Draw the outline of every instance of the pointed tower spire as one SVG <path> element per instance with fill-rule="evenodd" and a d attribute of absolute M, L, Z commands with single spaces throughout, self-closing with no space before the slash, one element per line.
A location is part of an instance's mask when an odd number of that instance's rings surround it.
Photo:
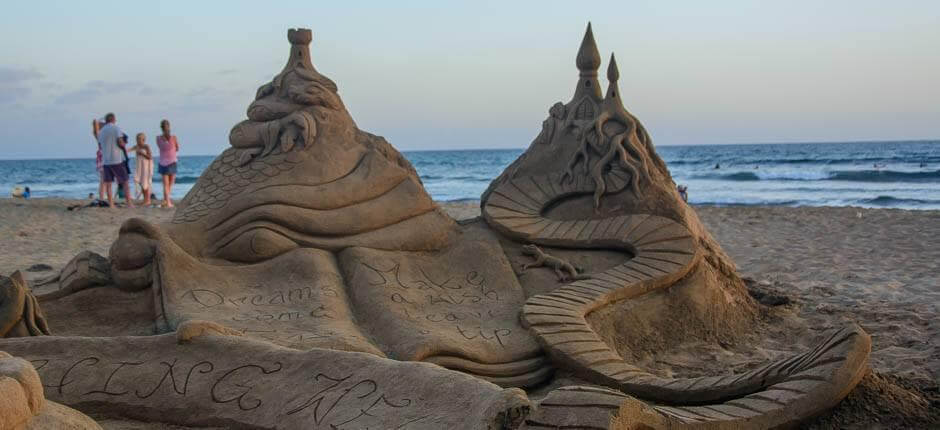
<path fill-rule="evenodd" d="M 597 69 L 600 67 L 601 61 L 600 55 L 597 47 L 590 22 L 589 22 L 576 59 L 576 64 L 582 77 L 589 76 L 597 76 Z"/>
<path fill-rule="evenodd" d="M 590 22 L 589 22 L 576 58 L 576 65 L 579 70 L 579 74 L 580 78 L 575 93 L 574 99 L 578 99 L 585 95 L 590 95 L 594 96 L 595 100 L 600 100 L 601 96 L 599 85 L 597 78 L 597 71 L 601 63 L 601 58 L 595 40 Z"/>
<path fill-rule="evenodd" d="M 620 76 L 614 53 L 612 53 L 609 62 L 607 72 L 607 76 L 609 83 L 608 90 L 605 99 L 618 99 L 619 89 L 618 81 Z"/>

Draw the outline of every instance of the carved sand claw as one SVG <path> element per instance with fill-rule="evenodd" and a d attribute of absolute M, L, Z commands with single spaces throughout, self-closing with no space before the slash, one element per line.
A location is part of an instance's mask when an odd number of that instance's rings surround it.
<path fill-rule="evenodd" d="M 9 337 L 40 336 L 51 334 L 44 315 L 41 310 L 37 301 L 30 290 L 27 282 L 20 271 L 15 271 L 9 278 L 0 276 L 0 338 Z"/>
<path fill-rule="evenodd" d="M 23 428 L 34 416 L 39 414 L 45 400 L 43 396 L 43 388 L 39 376 L 31 364 L 27 361 L 13 357 L 7 353 L 0 350 L 0 429 L 12 429 Z"/>
<path fill-rule="evenodd" d="M 0 350 L 0 430 L 33 430 L 56 429 L 83 430 L 101 430 L 101 427 L 90 418 L 79 412 L 45 399 L 43 385 L 35 367 L 29 362 Z"/>

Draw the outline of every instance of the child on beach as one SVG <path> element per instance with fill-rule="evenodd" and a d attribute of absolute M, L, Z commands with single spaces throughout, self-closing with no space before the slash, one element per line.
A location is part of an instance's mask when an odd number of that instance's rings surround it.
<path fill-rule="evenodd" d="M 137 191 L 135 197 L 143 194 L 143 206 L 151 206 L 151 196 L 153 169 L 152 150 L 146 142 L 146 136 L 143 132 L 136 135 L 136 144 L 129 149 L 135 153 L 136 165 L 136 170 L 134 173 L 134 180 Z"/>
<path fill-rule="evenodd" d="M 160 124 L 162 134 L 158 136 L 156 140 L 160 153 L 160 158 L 158 170 L 162 177 L 163 189 L 163 200 L 162 207 L 173 207 L 171 196 L 172 187 L 175 183 L 177 168 L 179 145 L 176 137 L 170 133 L 170 124 L 168 120 L 163 119 Z"/>

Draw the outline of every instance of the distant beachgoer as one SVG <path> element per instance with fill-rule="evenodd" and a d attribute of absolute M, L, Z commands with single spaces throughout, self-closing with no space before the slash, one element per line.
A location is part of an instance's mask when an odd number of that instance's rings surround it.
<path fill-rule="evenodd" d="M 30 188 L 28 186 L 24 188 L 24 191 L 22 197 L 25 199 L 29 199 L 31 194 Z"/>
<path fill-rule="evenodd" d="M 102 153 L 100 143 L 98 143 L 98 137 L 100 129 L 105 123 L 104 118 L 101 119 L 94 119 L 92 122 L 93 135 L 95 139 L 97 147 L 96 158 L 96 169 L 99 181 L 99 187 L 98 191 L 100 200 L 105 200 L 105 192 Z"/>
<path fill-rule="evenodd" d="M 71 211 L 75 211 L 80 210 L 87 207 L 108 207 L 109 205 L 107 201 L 102 200 L 94 198 L 93 193 L 90 193 L 88 198 L 92 200 L 87 204 L 80 204 L 68 205 L 67 210 Z"/>
<path fill-rule="evenodd" d="M 163 207 L 173 207 L 171 196 L 172 188 L 176 180 L 179 146 L 177 137 L 170 133 L 170 124 L 168 120 L 163 119 L 160 124 L 162 134 L 157 137 L 156 141 L 160 152 L 160 158 L 158 172 L 162 175 L 163 191 Z"/>
<path fill-rule="evenodd" d="M 98 131 L 98 140 L 102 151 L 103 173 L 103 178 L 109 206 L 114 209 L 114 191 L 111 184 L 116 181 L 128 191 L 129 172 L 126 167 L 123 150 L 126 145 L 126 140 L 122 131 L 116 124 L 116 118 L 113 113 L 109 113 L 105 116 L 106 124 Z M 130 193 L 124 193 L 128 208 L 134 207 Z"/>
<path fill-rule="evenodd" d="M 136 187 L 135 198 L 143 194 L 143 205 L 147 206 L 151 206 L 153 167 L 152 152 L 149 146 L 146 142 L 146 136 L 143 132 L 136 135 L 136 144 L 129 149 L 135 152 L 136 166 L 136 170 L 134 173 L 134 180 Z"/>
<path fill-rule="evenodd" d="M 687 186 L 683 185 L 678 185 L 677 188 L 679 194 L 683 201 L 686 202 L 688 201 Z"/>

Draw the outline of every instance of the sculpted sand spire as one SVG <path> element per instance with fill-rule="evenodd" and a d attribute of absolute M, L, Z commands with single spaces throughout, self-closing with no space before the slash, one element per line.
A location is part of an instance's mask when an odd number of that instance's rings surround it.
<path fill-rule="evenodd" d="M 600 100 L 601 92 L 599 83 L 597 79 L 598 73 L 597 71 L 601 64 L 601 59 L 599 51 L 595 41 L 592 29 L 589 22 L 576 57 L 576 65 L 579 71 L 580 78 L 573 99 L 573 101 L 585 96 L 591 96 L 596 100 Z"/>
<path fill-rule="evenodd" d="M 613 98 L 617 97 L 617 92 L 619 92 L 619 88 L 617 82 L 620 76 L 614 53 L 612 53 L 608 64 L 607 74 L 607 78 L 609 82 L 608 90 L 605 98 Z"/>

